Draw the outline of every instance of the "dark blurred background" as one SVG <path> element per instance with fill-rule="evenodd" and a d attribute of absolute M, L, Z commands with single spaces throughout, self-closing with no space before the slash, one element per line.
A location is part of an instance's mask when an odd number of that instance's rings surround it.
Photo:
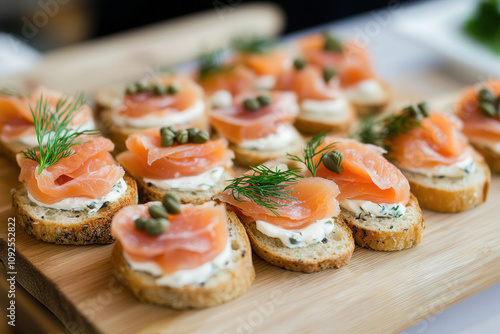
<path fill-rule="evenodd" d="M 228 5 L 233 6 L 253 1 L 243 0 L 181 0 L 175 1 L 147 0 L 0 0 L 0 31 L 11 33 L 37 49 L 43 51 L 81 41 L 128 30 L 154 23 L 201 11 L 212 10 Z M 292 32 L 380 8 L 386 7 L 392 3 L 403 3 L 411 0 L 336 0 L 325 1 L 315 0 L 275 0 L 269 1 L 278 5 L 284 10 L 287 20 L 285 33 Z M 34 38 L 24 39 L 19 36 L 25 36 L 36 29 L 40 30 Z M 50 19 L 45 23 L 43 12 L 49 15 Z M 43 24 L 43 29 L 37 28 Z"/>

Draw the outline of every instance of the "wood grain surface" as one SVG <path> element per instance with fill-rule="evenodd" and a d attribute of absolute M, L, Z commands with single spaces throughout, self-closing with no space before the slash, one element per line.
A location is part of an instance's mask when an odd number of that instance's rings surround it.
<path fill-rule="evenodd" d="M 458 214 L 443 214 L 425 211 L 426 228 L 423 242 L 415 248 L 393 253 L 377 252 L 357 247 L 350 262 L 345 268 L 310 274 L 291 272 L 269 265 L 255 256 L 256 280 L 248 292 L 235 300 L 206 310 L 180 311 L 140 303 L 112 276 L 110 258 L 111 246 L 58 246 L 37 241 L 17 228 L 16 235 L 18 281 L 22 286 L 51 310 L 71 332 L 80 333 L 102 332 L 109 333 L 283 333 L 367 332 L 382 333 L 402 330 L 485 288 L 500 281 L 500 218 L 500 176 L 493 177 L 488 201 L 480 207 Z M 120 43 L 108 42 L 102 49 L 90 47 L 60 55 L 53 55 L 35 70 L 6 81 L 17 83 L 42 82 L 70 93 L 83 87 L 91 90 L 107 84 L 131 79 L 144 69 L 144 64 L 156 62 L 159 58 L 149 58 L 131 66 L 132 70 L 117 74 L 121 66 L 104 69 L 100 74 L 90 69 L 110 67 L 114 56 L 119 64 L 126 63 L 142 52 L 130 50 L 130 43 L 141 43 L 140 35 L 132 35 L 130 40 L 124 39 Z M 17 185 L 18 169 L 8 160 L 0 157 L 0 259 L 6 263 L 6 223 L 12 212 L 10 208 L 10 189 Z M 46 77 L 50 73 L 63 73 L 57 65 L 57 59 L 67 61 L 67 87 L 62 76 Z M 82 59 L 81 52 L 93 57 L 98 64 Z M 115 48 L 125 54 L 107 55 Z M 274 33 L 275 25 L 267 24 L 268 32 Z M 239 12 L 235 12 L 231 19 L 240 20 Z M 159 57 L 160 48 L 150 50 Z M 159 36 L 157 30 L 151 35 Z M 76 59 L 69 59 L 72 53 Z M 85 71 L 90 73 L 81 77 Z"/>

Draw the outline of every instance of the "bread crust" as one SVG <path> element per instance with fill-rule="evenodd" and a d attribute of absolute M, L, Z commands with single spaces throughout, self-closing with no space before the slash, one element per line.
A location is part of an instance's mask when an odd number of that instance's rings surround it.
<path fill-rule="evenodd" d="M 440 212 L 461 212 L 482 204 L 487 198 L 488 191 L 491 180 L 491 173 L 487 164 L 482 159 L 476 159 L 477 168 L 475 173 L 465 176 L 463 183 L 459 189 L 448 189 L 441 183 L 437 182 L 431 185 L 421 182 L 428 178 L 427 176 L 422 179 L 421 175 L 403 170 L 402 171 L 409 181 L 412 193 L 416 196 L 422 208 Z M 477 174 L 481 175 L 477 181 L 474 177 Z M 456 183 L 456 181 L 450 181 L 448 182 Z"/>
<path fill-rule="evenodd" d="M 170 307 L 176 309 L 201 308 L 209 307 L 226 302 L 239 296 L 248 290 L 255 277 L 255 273 L 252 261 L 250 244 L 244 228 L 236 215 L 232 211 L 228 211 L 228 224 L 229 236 L 231 240 L 233 265 L 212 276 L 203 284 L 189 285 L 179 288 L 157 285 L 153 276 L 146 273 L 131 270 L 123 255 L 123 246 L 118 240 L 113 247 L 112 257 L 113 271 L 116 276 L 140 301 Z"/>
<path fill-rule="evenodd" d="M 219 182 L 213 187 L 204 191 L 188 191 L 166 190 L 145 182 L 142 177 L 137 177 L 133 175 L 137 183 L 139 198 L 140 202 L 143 203 L 154 201 L 161 201 L 167 192 L 172 193 L 172 192 L 178 195 L 181 203 L 186 204 L 186 203 L 199 204 L 209 201 L 216 195 L 223 191 L 227 183 L 226 181 L 233 178 L 233 173 L 230 168 L 226 168 Z"/>
<path fill-rule="evenodd" d="M 367 248 L 380 251 L 397 251 L 412 247 L 420 243 L 422 239 L 425 227 L 422 212 L 416 197 L 412 194 L 406 208 L 406 214 L 399 218 L 384 218 L 384 228 L 375 228 L 367 226 L 366 221 L 357 218 L 355 214 L 345 209 L 341 209 L 341 215 L 344 221 L 353 232 L 354 239 L 357 245 Z M 410 220 L 401 225 L 407 214 L 411 215 Z"/>
<path fill-rule="evenodd" d="M 326 237 L 327 242 L 321 242 L 301 248 L 296 248 L 292 249 L 288 248 L 278 239 L 268 237 L 257 230 L 255 222 L 249 223 L 243 223 L 246 229 L 252 245 L 252 249 L 257 255 L 270 264 L 289 270 L 309 273 L 321 271 L 330 268 L 340 268 L 346 265 L 350 260 L 355 247 L 351 231 L 343 222 L 341 218 L 334 218 L 335 228 L 333 232 Z M 335 242 L 342 242 L 341 249 L 321 258 L 315 255 L 318 249 L 327 249 Z M 309 256 L 303 258 L 299 252 L 312 252 Z"/>
<path fill-rule="evenodd" d="M 290 144 L 286 147 L 280 150 L 257 150 L 245 149 L 233 143 L 229 143 L 229 148 L 234 151 L 235 155 L 235 159 L 239 165 L 243 167 L 254 166 L 264 163 L 271 160 L 279 160 L 287 157 L 287 153 L 296 154 L 300 152 L 302 148 L 304 141 L 302 136 L 294 129 L 296 136 L 295 140 Z"/>
<path fill-rule="evenodd" d="M 313 117 L 301 112 L 293 125 L 302 133 L 308 135 L 312 135 L 323 132 L 341 135 L 342 134 L 347 134 L 357 120 L 356 113 L 350 105 L 345 115 L 346 116 L 339 120 L 337 116 L 333 118 L 324 115 Z"/>
<path fill-rule="evenodd" d="M 127 191 L 120 199 L 101 209 L 94 214 L 90 215 L 83 211 L 69 211 L 50 209 L 45 210 L 42 214 L 35 213 L 33 208 L 41 208 L 29 200 L 26 189 L 24 185 L 12 190 L 12 202 L 17 224 L 23 228 L 27 233 L 38 240 L 51 243 L 60 244 L 82 245 L 93 244 L 108 244 L 113 242 L 114 240 L 110 233 L 111 223 L 112 218 L 118 210 L 125 206 L 130 205 L 137 204 L 138 199 L 136 183 L 134 179 L 129 176 L 125 175 L 124 179 L 127 185 Z M 50 212 L 57 211 L 59 219 L 50 219 Z"/>
<path fill-rule="evenodd" d="M 390 103 L 392 99 L 392 92 L 388 84 L 384 82 L 379 81 L 384 89 L 386 93 L 387 98 L 385 100 L 378 103 L 370 103 L 366 104 L 357 102 L 350 100 L 350 101 L 354 108 L 358 116 L 363 117 L 368 117 L 372 115 L 376 115 L 381 113 L 387 108 Z"/>
<path fill-rule="evenodd" d="M 0 149 L 4 155 L 5 156 L 10 160 L 15 163 L 16 167 L 17 165 L 18 167 L 16 158 L 17 154 L 18 153 L 25 149 L 29 148 L 28 146 L 19 142 L 13 141 L 9 142 L 5 141 L 2 139 L 0 139 Z"/>
<path fill-rule="evenodd" d="M 496 173 L 500 173 L 500 154 L 496 152 L 491 149 L 477 143 L 471 142 L 471 143 L 478 152 L 483 156 L 491 171 L 492 172 Z"/>

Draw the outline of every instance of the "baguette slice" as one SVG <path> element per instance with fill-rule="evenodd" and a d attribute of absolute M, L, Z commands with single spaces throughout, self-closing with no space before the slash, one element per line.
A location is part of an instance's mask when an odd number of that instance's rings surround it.
<path fill-rule="evenodd" d="M 282 149 L 278 150 L 258 150 L 241 148 L 241 147 L 233 143 L 229 143 L 229 148 L 234 151 L 235 155 L 235 159 L 241 167 L 256 166 L 270 160 L 279 160 L 287 157 L 287 153 L 296 154 L 300 152 L 302 148 L 304 142 L 302 136 L 298 133 L 296 129 L 292 127 L 295 134 L 295 140 L 291 143 Z"/>
<path fill-rule="evenodd" d="M 381 251 L 396 251 L 413 247 L 421 242 L 423 233 L 425 227 L 422 212 L 419 206 L 418 201 L 414 195 L 411 195 L 409 202 L 406 207 L 406 213 L 402 216 L 398 218 L 364 218 L 358 219 L 355 213 L 342 208 L 341 213 L 344 222 L 349 226 L 353 233 L 356 244 L 363 247 Z"/>
<path fill-rule="evenodd" d="M 349 100 L 353 106 L 357 114 L 361 117 L 367 117 L 371 115 L 381 114 L 388 106 L 390 104 L 392 97 L 391 88 L 385 83 L 381 81 L 381 84 L 385 93 L 386 97 L 385 99 L 378 101 L 367 102 L 354 99 L 351 97 Z"/>
<path fill-rule="evenodd" d="M 16 155 L 23 150 L 24 150 L 30 147 L 18 141 L 5 141 L 2 139 L 0 139 L 0 148 L 3 154 L 10 160 L 14 162 L 15 162 L 16 167 L 17 165 Z"/>
<path fill-rule="evenodd" d="M 125 141 L 130 135 L 144 130 L 144 128 L 139 128 L 128 126 L 122 126 L 114 123 L 112 117 L 113 109 L 106 109 L 101 112 L 100 117 L 100 124 L 102 129 L 105 133 L 115 144 L 115 152 L 125 151 L 126 149 Z M 201 130 L 209 130 L 208 116 L 207 116 L 206 111 L 203 115 L 191 123 L 186 127 L 192 127 L 197 128 Z"/>
<path fill-rule="evenodd" d="M 70 211 L 46 208 L 39 206 L 31 201 L 27 194 L 27 190 L 24 185 L 12 190 L 12 201 L 17 223 L 30 235 L 39 240 L 57 244 L 71 244 L 75 245 L 98 244 L 108 244 L 114 241 L 110 233 L 111 223 L 111 219 L 118 210 L 127 205 L 137 204 L 137 189 L 135 181 L 130 177 L 125 174 L 124 179 L 127 185 L 127 190 L 123 196 L 118 200 L 90 215 L 83 211 Z"/>
<path fill-rule="evenodd" d="M 102 111 L 119 107 L 124 96 L 125 86 L 123 85 L 115 85 L 113 86 L 105 87 L 96 92 L 95 97 L 94 95 L 95 101 L 95 109 L 97 116 Z"/>
<path fill-rule="evenodd" d="M 285 246 L 280 239 L 269 237 L 257 230 L 255 222 L 244 224 L 251 242 L 253 251 L 260 257 L 270 264 L 290 270 L 304 272 L 308 273 L 321 271 L 330 268 L 340 268 L 349 262 L 355 247 L 354 241 L 350 229 L 343 223 L 341 217 L 334 219 L 335 228 L 330 235 L 325 238 L 326 242 L 321 242 L 304 247 L 296 248 L 290 248 Z"/>
<path fill-rule="evenodd" d="M 228 210 L 228 222 L 229 236 L 231 243 L 231 256 L 233 263 L 231 267 L 218 271 L 203 284 L 189 285 L 179 288 L 156 285 L 154 277 L 147 273 L 131 270 L 123 255 L 123 247 L 119 241 L 114 245 L 112 257 L 113 270 L 118 279 L 129 288 L 138 299 L 144 302 L 172 307 L 176 309 L 197 308 L 205 308 L 226 302 L 239 296 L 248 290 L 255 277 L 255 273 L 252 261 L 250 244 L 244 228 L 235 213 Z"/>
<path fill-rule="evenodd" d="M 340 134 L 347 134 L 357 120 L 356 113 L 350 105 L 344 114 L 336 115 L 329 115 L 301 112 L 294 123 L 295 127 L 302 133 L 308 135 L 313 135 L 322 132 Z"/>
<path fill-rule="evenodd" d="M 140 202 L 145 203 L 153 201 L 162 201 L 163 197 L 167 192 L 174 193 L 178 195 L 181 203 L 186 204 L 186 203 L 199 204 L 209 201 L 216 195 L 223 191 L 227 183 L 226 181 L 233 178 L 233 173 L 228 167 L 222 175 L 218 183 L 208 190 L 196 191 L 181 191 L 170 189 L 162 189 L 150 183 L 145 182 L 142 177 L 135 177 L 137 184 Z"/>
<path fill-rule="evenodd" d="M 489 168 L 485 162 L 480 159 L 476 159 L 477 167 L 473 173 L 469 174 L 462 178 L 444 178 L 430 177 L 420 174 L 404 170 L 402 171 L 409 181 L 412 193 L 416 196 L 420 204 L 421 208 L 442 212 L 459 212 L 467 210 L 476 206 L 484 202 L 487 197 L 489 185 L 491 181 L 491 173 Z"/>
<path fill-rule="evenodd" d="M 479 144 L 472 142 L 471 143 L 478 152 L 483 156 L 491 171 L 495 173 L 500 173 L 500 154 L 489 148 Z"/>

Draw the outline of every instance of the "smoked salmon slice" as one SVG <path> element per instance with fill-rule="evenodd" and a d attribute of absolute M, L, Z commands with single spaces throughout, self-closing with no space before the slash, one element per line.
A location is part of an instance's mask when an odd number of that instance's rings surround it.
<path fill-rule="evenodd" d="M 82 144 L 73 146 L 74 155 L 61 159 L 56 165 L 45 168 L 38 174 L 39 164 L 32 160 L 25 158 L 21 153 L 17 155 L 17 161 L 21 169 L 19 180 L 24 183 L 29 193 L 35 200 L 48 205 L 56 203 L 68 198 L 79 197 L 94 199 L 101 199 L 111 192 L 114 186 L 124 175 L 124 171 L 120 166 L 116 165 L 110 153 L 114 148 L 114 144 L 108 139 L 101 137 L 94 137 L 82 136 L 77 139 Z"/>
<path fill-rule="evenodd" d="M 300 102 L 306 99 L 317 100 L 333 100 L 338 98 L 341 94 L 338 80 L 333 79 L 328 82 L 325 82 L 321 70 L 317 67 L 310 64 L 299 70 L 293 68 L 293 67 L 281 74 L 276 85 L 276 89 L 286 91 L 292 91 L 296 93 Z"/>
<path fill-rule="evenodd" d="M 425 118 L 420 122 L 421 126 L 412 128 L 407 134 L 400 134 L 390 140 L 388 144 L 389 148 L 389 159 L 393 161 L 401 168 L 409 170 L 420 168 L 431 169 L 442 166 L 448 166 L 463 160 L 475 154 L 474 151 L 461 131 L 462 127 L 462 122 L 456 117 L 438 113 L 431 113 L 429 117 Z"/>
<path fill-rule="evenodd" d="M 0 96 L 0 133 L 4 139 L 10 140 L 24 136 L 31 136 L 36 134 L 33 122 L 33 117 L 31 113 L 30 107 L 34 110 L 42 95 L 44 100 L 52 110 L 55 110 L 57 103 L 64 98 L 63 93 L 56 91 L 41 87 L 31 93 L 29 97 L 5 96 Z M 74 116 L 69 127 L 77 127 L 83 125 L 88 122 L 92 122 L 91 127 L 94 128 L 93 119 L 93 114 L 91 108 L 85 104 Z M 67 99 L 66 104 L 72 102 Z"/>
<path fill-rule="evenodd" d="M 228 238 L 228 232 L 226 222 L 226 210 L 224 205 L 217 205 L 213 202 L 207 202 L 202 205 L 195 206 L 191 204 L 183 205 L 181 214 L 175 215 L 169 215 L 170 226 L 168 230 L 159 236 L 149 236 L 146 231 L 136 230 L 134 222 L 136 218 L 143 217 L 151 218 L 148 212 L 148 207 L 152 205 L 161 205 L 161 202 L 152 202 L 142 205 L 131 205 L 120 210 L 113 218 L 111 229 L 111 235 L 121 242 L 125 253 L 129 259 L 135 262 L 154 262 L 160 266 L 165 274 L 170 274 L 180 270 L 184 270 L 196 268 L 212 260 L 223 251 L 227 244 Z"/>
<path fill-rule="evenodd" d="M 240 196 L 240 201 L 234 198 L 228 189 L 216 197 L 231 206 L 245 222 L 251 222 L 259 220 L 264 221 L 282 228 L 291 230 L 304 228 L 318 220 L 337 216 L 341 212 L 337 198 L 339 194 L 339 187 L 332 181 L 321 178 L 302 178 L 296 183 L 285 187 L 286 191 L 293 191 L 289 195 L 297 199 L 275 199 L 282 206 L 274 210 L 281 216 L 276 216 L 273 212 L 266 208 L 258 205 L 243 196 Z"/>
<path fill-rule="evenodd" d="M 299 110 L 295 93 L 289 92 L 284 92 L 274 91 L 264 94 L 270 98 L 270 104 L 255 110 L 246 110 L 243 104 L 246 99 L 254 99 L 262 94 L 255 92 L 249 92 L 238 95 L 234 98 L 234 102 L 232 106 L 225 108 L 214 109 L 209 114 L 210 121 L 212 125 L 220 135 L 232 142 L 238 144 L 245 140 L 252 140 L 265 137 L 276 132 L 279 125 L 284 123 L 291 124 L 298 115 Z"/>
<path fill-rule="evenodd" d="M 270 75 L 274 77 L 278 77 L 281 73 L 291 65 L 290 57 L 286 53 L 276 50 L 271 52 L 262 54 L 260 53 L 239 53 L 236 57 L 236 62 L 240 62 L 257 73 L 257 74 L 261 76 L 266 75 Z"/>
<path fill-rule="evenodd" d="M 159 129 L 148 129 L 132 135 L 126 141 L 127 151 L 123 152 L 117 156 L 117 160 L 124 166 L 126 170 L 139 177 L 155 179 L 170 179 L 189 176 L 198 175 L 206 171 L 219 166 L 231 167 L 232 163 L 233 153 L 228 147 L 227 141 L 223 139 L 211 140 L 202 144 L 185 144 L 181 145 L 175 144 L 170 147 L 161 147 L 161 135 Z"/>
<path fill-rule="evenodd" d="M 408 202 L 410 195 L 410 188 L 409 183 L 400 170 L 383 157 L 383 149 L 369 144 L 363 144 L 354 140 L 330 137 L 326 137 L 323 147 L 335 142 L 335 149 L 343 154 L 343 161 L 341 166 L 343 170 L 340 174 L 334 172 L 327 169 L 323 163 L 316 169 L 316 175 L 333 181 L 339 186 L 340 192 L 337 200 L 362 200 L 380 204 L 401 203 L 404 205 Z"/>
<path fill-rule="evenodd" d="M 150 114 L 161 117 L 167 114 L 180 113 L 192 106 L 198 101 L 203 101 L 203 89 L 188 76 L 180 74 L 174 74 L 156 78 L 151 84 L 153 85 L 158 84 L 167 87 L 173 85 L 179 90 L 174 94 L 155 95 L 153 91 L 138 92 L 134 94 L 125 94 L 122 104 L 118 111 L 119 115 L 132 118 L 140 118 Z"/>
<path fill-rule="evenodd" d="M 222 67 L 211 73 L 197 79 L 198 83 L 202 86 L 207 96 L 211 96 L 216 92 L 220 90 L 225 90 L 234 95 L 247 91 L 252 89 L 256 76 L 254 71 L 241 64 L 224 64 Z"/>
<path fill-rule="evenodd" d="M 500 142 L 500 117 L 489 117 L 482 114 L 479 110 L 478 93 L 481 88 L 487 88 L 492 91 L 495 96 L 500 96 L 500 81 L 488 81 L 484 86 L 479 88 L 473 87 L 467 90 L 457 104 L 456 109 L 456 114 L 463 122 L 463 133 L 472 140 L 490 142 Z"/>
<path fill-rule="evenodd" d="M 325 50 L 325 36 L 322 34 L 313 34 L 298 40 L 298 45 L 305 59 L 309 62 L 321 68 L 332 67 L 336 69 L 338 73 L 342 87 L 348 87 L 361 81 L 375 78 L 372 68 L 371 62 L 367 52 L 364 48 L 354 43 L 342 43 L 342 51 L 333 51 Z"/>

